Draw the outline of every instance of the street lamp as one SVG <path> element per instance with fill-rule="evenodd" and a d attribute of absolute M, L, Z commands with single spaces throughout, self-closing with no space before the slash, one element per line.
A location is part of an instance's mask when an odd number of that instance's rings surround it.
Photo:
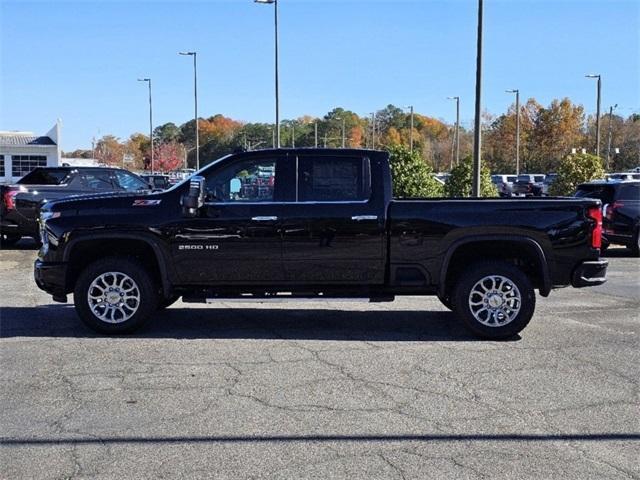
<path fill-rule="evenodd" d="M 600 117 L 601 95 L 601 74 L 588 74 L 584 76 L 587 78 L 597 78 L 597 95 L 596 128 L 596 156 L 600 157 Z"/>
<path fill-rule="evenodd" d="M 415 107 L 411 106 L 406 107 L 410 109 L 410 152 L 413 152 L 413 138 L 414 118 L 414 108 Z"/>
<path fill-rule="evenodd" d="M 482 44 L 483 22 L 483 0 L 478 0 L 477 35 L 476 75 L 475 98 L 474 141 L 473 169 L 472 188 L 472 196 L 476 197 L 480 197 L 481 153 L 481 106 L 482 62 Z"/>
<path fill-rule="evenodd" d="M 197 52 L 193 51 L 189 52 L 178 52 L 179 55 L 188 56 L 193 56 L 194 80 L 194 110 L 196 146 L 196 170 L 200 170 L 199 143 L 199 137 L 198 114 L 197 87 Z"/>
<path fill-rule="evenodd" d="M 610 106 L 608 126 L 608 137 L 607 158 L 606 167 L 607 171 L 609 170 L 610 166 L 611 144 L 612 136 L 612 119 L 613 111 L 616 107 L 617 109 L 617 104 Z"/>
<path fill-rule="evenodd" d="M 455 100 L 456 102 L 456 120 L 455 135 L 454 133 L 455 139 L 455 161 L 457 166 L 459 162 L 459 144 L 460 146 L 459 137 L 460 113 L 460 96 L 451 96 L 446 99 Z M 452 161 L 453 164 L 453 158 Z"/>
<path fill-rule="evenodd" d="M 151 78 L 141 78 L 136 79 L 140 82 L 148 82 L 149 112 L 149 127 L 150 135 L 151 157 L 151 173 L 154 174 L 154 147 L 153 136 L 152 105 L 152 95 Z"/>
<path fill-rule="evenodd" d="M 279 110 L 279 78 L 278 45 L 278 0 L 254 0 L 255 3 L 266 4 L 274 4 L 274 15 L 275 37 L 275 118 L 276 130 L 277 148 L 280 148 L 280 133 Z"/>
<path fill-rule="evenodd" d="M 372 149 L 375 150 L 376 136 L 375 137 L 376 129 L 376 113 L 372 111 L 371 116 L 372 136 Z"/>
<path fill-rule="evenodd" d="M 518 88 L 504 91 L 507 93 L 515 93 L 516 97 L 516 143 L 516 175 L 519 175 L 519 169 L 520 161 L 519 163 L 520 143 L 520 113 L 519 92 Z"/>

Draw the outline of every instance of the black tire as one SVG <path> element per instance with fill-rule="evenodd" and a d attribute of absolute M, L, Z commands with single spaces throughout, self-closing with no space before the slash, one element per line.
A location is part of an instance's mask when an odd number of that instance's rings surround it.
<path fill-rule="evenodd" d="M 0 246 L 5 247 L 9 247 L 14 245 L 21 239 L 20 235 L 2 233 L 1 235 L 0 233 Z"/>
<path fill-rule="evenodd" d="M 475 264 L 462 273 L 454 291 L 454 311 L 465 327 L 478 337 L 494 340 L 511 338 L 523 330 L 531 319 L 535 309 L 535 293 L 529 278 L 518 268 L 508 263 L 500 261 L 488 261 Z M 514 297 L 518 295 L 514 289 L 509 289 L 510 285 L 515 285 L 520 294 L 520 308 L 512 319 L 504 318 L 504 313 L 496 313 L 502 316 L 504 321 L 496 325 L 487 325 L 475 317 L 470 305 L 470 299 L 474 298 L 476 302 L 484 302 L 478 308 L 486 311 L 476 313 L 488 323 L 492 323 L 485 317 L 490 315 L 495 323 L 495 318 L 488 312 L 508 312 L 508 308 L 502 311 L 483 308 L 483 304 L 489 305 L 486 301 L 493 300 L 493 295 L 484 297 L 477 293 L 472 293 L 475 287 L 481 280 L 492 276 L 500 276 L 509 281 L 500 280 L 495 283 L 505 289 L 500 292 L 500 288 L 488 291 L 499 291 L 497 301 L 502 302 L 501 292 L 506 297 L 510 296 Z M 512 305 L 515 309 L 516 300 L 512 299 Z"/>
<path fill-rule="evenodd" d="M 166 299 L 163 299 L 159 301 L 158 310 L 162 310 L 165 309 L 169 307 L 181 298 L 179 295 L 173 295 Z"/>
<path fill-rule="evenodd" d="M 126 334 L 131 333 L 140 328 L 156 310 L 158 305 L 158 297 L 157 288 L 152 278 L 140 263 L 133 259 L 125 257 L 109 257 L 97 261 L 86 267 L 79 276 L 74 289 L 74 302 L 77 314 L 86 325 L 97 332 L 105 334 Z M 119 274 L 128 276 L 134 283 L 123 284 L 128 288 L 134 285 L 137 289 L 132 292 L 138 299 L 137 308 L 127 320 L 123 313 L 124 309 L 120 308 L 114 315 L 123 315 L 115 319 L 118 323 L 110 323 L 102 319 L 93 312 L 89 304 L 89 292 L 92 282 L 108 272 L 115 272 Z M 102 305 L 114 306 L 112 310 L 116 310 L 120 304 L 107 304 L 108 300 L 102 301 Z M 115 296 L 117 292 L 109 292 L 106 294 Z M 132 308 L 126 311 L 131 314 Z M 115 277 L 107 276 L 108 280 Z"/>
<path fill-rule="evenodd" d="M 451 300 L 453 300 L 451 296 L 446 296 L 444 297 L 438 296 L 438 298 L 443 305 L 448 309 L 452 311 L 454 310 L 453 301 Z"/>
<path fill-rule="evenodd" d="M 629 246 L 630 251 L 631 249 L 631 255 L 635 257 L 640 257 L 640 228 L 636 230 L 633 243 Z"/>

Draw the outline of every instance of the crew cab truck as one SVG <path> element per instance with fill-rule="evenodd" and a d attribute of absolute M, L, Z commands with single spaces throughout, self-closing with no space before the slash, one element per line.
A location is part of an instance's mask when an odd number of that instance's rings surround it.
<path fill-rule="evenodd" d="M 365 298 L 373 302 L 393 300 L 396 295 L 437 295 L 476 336 L 494 339 L 510 337 L 523 330 L 533 315 L 536 301 L 535 288 L 545 297 L 556 287 L 597 285 L 605 282 L 607 262 L 599 258 L 601 227 L 600 201 L 586 198 L 492 199 L 393 199 L 388 154 L 380 151 L 347 149 L 276 149 L 239 153 L 221 158 L 200 170 L 196 175 L 166 191 L 147 195 L 115 194 L 47 202 L 41 213 L 42 246 L 35 264 L 35 282 L 61 303 L 72 293 L 78 316 L 91 328 L 110 335 L 135 331 L 158 310 L 182 297 L 184 302 L 214 302 L 226 299 L 253 299 L 259 301 L 307 298 Z"/>

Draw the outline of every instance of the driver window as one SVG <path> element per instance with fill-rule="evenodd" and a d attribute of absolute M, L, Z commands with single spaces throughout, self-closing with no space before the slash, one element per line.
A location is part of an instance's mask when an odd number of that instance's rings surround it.
<path fill-rule="evenodd" d="M 250 159 L 235 163 L 215 172 L 206 178 L 207 201 L 238 202 L 267 202 L 274 201 L 274 195 L 276 175 L 276 159 Z"/>

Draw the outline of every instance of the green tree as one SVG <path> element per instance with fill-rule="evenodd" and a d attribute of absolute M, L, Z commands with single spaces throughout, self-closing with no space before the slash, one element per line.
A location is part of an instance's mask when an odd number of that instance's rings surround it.
<path fill-rule="evenodd" d="M 579 184 L 604 177 L 605 173 L 601 159 L 593 154 L 582 154 L 568 155 L 561 161 L 557 172 L 558 176 L 549 189 L 550 194 L 556 196 L 565 196 L 572 195 Z"/>
<path fill-rule="evenodd" d="M 443 192 L 442 185 L 433 177 L 433 173 L 431 169 L 422 159 L 416 149 L 412 152 L 406 147 L 402 145 L 393 145 L 387 148 L 390 154 L 390 163 L 393 181 L 393 193 L 394 197 L 402 197 L 406 198 L 417 197 L 437 197 L 442 196 Z"/>
<path fill-rule="evenodd" d="M 175 142 L 180 139 L 181 133 L 181 129 L 172 122 L 167 123 L 157 127 L 153 131 L 154 142 L 165 143 Z"/>
<path fill-rule="evenodd" d="M 455 166 L 451 171 L 451 175 L 447 180 L 444 187 L 444 194 L 448 197 L 469 197 L 472 191 L 473 163 L 472 157 L 468 156 L 461 160 L 459 165 Z M 483 164 L 481 170 L 480 197 L 498 197 L 498 192 L 496 186 L 492 183 L 489 169 Z"/>

